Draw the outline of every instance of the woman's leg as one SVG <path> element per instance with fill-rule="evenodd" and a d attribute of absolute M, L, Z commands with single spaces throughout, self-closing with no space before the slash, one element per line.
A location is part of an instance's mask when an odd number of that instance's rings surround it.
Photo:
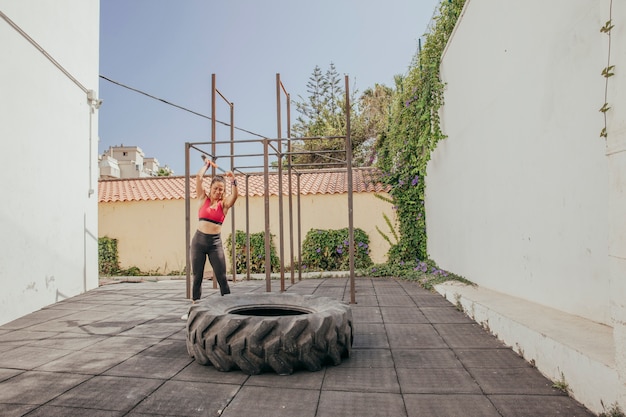
<path fill-rule="evenodd" d="M 220 235 L 213 235 L 213 243 L 208 254 L 210 263 L 212 267 L 214 275 L 219 285 L 220 289 L 221 295 L 230 294 L 229 286 L 226 274 L 226 263 Z"/>
<path fill-rule="evenodd" d="M 207 246 L 206 237 L 207 236 L 197 231 L 192 239 L 191 250 L 191 258 L 193 275 L 192 298 L 194 302 L 201 298 L 203 276 L 204 274 L 204 269 L 206 261 L 206 257 L 209 250 Z"/>

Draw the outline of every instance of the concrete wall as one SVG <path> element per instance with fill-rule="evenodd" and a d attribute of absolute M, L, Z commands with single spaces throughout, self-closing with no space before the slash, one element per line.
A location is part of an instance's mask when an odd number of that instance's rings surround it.
<path fill-rule="evenodd" d="M 99 48 L 99 0 L 62 0 L 51 2 L 28 0 L 0 0 L 0 9 L 12 22 L 33 39 L 78 82 L 73 81 L 4 19 L 0 18 L 0 36 L 3 56 L 0 68 L 0 150 L 3 172 L 3 201 L 0 207 L 0 228 L 3 236 L 0 245 L 0 325 L 45 306 L 98 286 L 97 232 L 97 110 L 90 105 L 86 90 L 98 90 Z"/>
<path fill-rule="evenodd" d="M 609 78 L 608 85 L 607 100 L 612 108 L 607 113 L 607 129 L 608 133 L 606 151 L 609 172 L 608 181 L 609 190 L 608 211 L 609 232 L 608 247 L 609 255 L 608 259 L 610 283 L 609 288 L 609 293 L 616 354 L 616 362 L 621 384 L 619 388 L 621 395 L 619 400 L 622 410 L 626 410 L 626 223 L 625 219 L 626 215 L 626 23 L 622 17 L 626 15 L 626 1 L 613 2 L 613 8 L 612 12 L 616 25 L 611 34 L 611 63 L 617 69 L 614 76 Z"/>
<path fill-rule="evenodd" d="M 446 85 L 445 104 L 441 111 L 443 132 L 450 137 L 439 144 L 428 167 L 426 204 L 429 254 L 439 265 L 483 286 L 604 323 L 610 323 L 607 238 L 608 234 L 607 206 L 609 190 L 605 140 L 599 137 L 603 124 L 602 114 L 598 110 L 604 102 L 604 78 L 599 74 L 607 61 L 606 36 L 598 30 L 608 18 L 608 3 L 589 0 L 544 2 L 537 0 L 527 2 L 484 0 L 468 2 L 443 58 L 441 76 Z"/>
<path fill-rule="evenodd" d="M 464 276 L 483 288 L 520 300 L 519 304 L 535 303 L 598 323 L 612 330 L 613 340 L 594 340 L 591 351 L 615 352 L 615 356 L 592 367 L 581 367 L 582 362 L 559 359 L 575 397 L 597 412 L 602 411 L 601 400 L 608 408 L 617 399 L 623 411 L 626 407 L 626 193 L 626 45 L 626 2 L 586 0 L 550 1 L 468 0 L 442 60 L 441 75 L 446 84 L 445 104 L 441 111 L 443 132 L 449 137 L 439 144 L 428 167 L 426 204 L 429 254 L 442 267 Z M 619 383 L 599 392 L 597 387 L 606 387 L 606 365 L 618 376 Z M 518 332 L 510 345 L 524 346 L 533 341 Z M 599 137 L 606 123 L 600 109 L 606 101 L 611 108 L 606 114 L 607 139 Z M 599 30 L 612 16 L 614 26 L 610 38 Z M 615 76 L 605 79 L 600 73 L 608 64 L 614 65 Z M 597 363 L 584 349 L 578 352 L 586 363 Z M 552 357 L 550 351 L 543 351 L 541 360 Z M 513 320 L 508 324 L 512 329 L 520 322 Z M 539 348 L 539 340 L 528 348 Z"/>
<path fill-rule="evenodd" d="M 182 271 L 185 265 L 185 200 L 165 200 L 157 201 L 99 203 L 99 235 L 118 239 L 118 250 L 121 269 L 136 265 L 143 271 L 156 271 L 167 274 L 172 271 Z M 388 227 L 383 218 L 383 212 L 394 222 L 395 214 L 390 204 L 379 199 L 368 193 L 355 193 L 353 197 L 354 213 L 354 227 L 363 229 L 370 238 L 371 258 L 377 264 L 385 261 L 389 245 L 376 230 L 376 225 L 382 231 L 389 235 Z M 309 229 L 340 229 L 348 226 L 347 194 L 329 194 L 327 195 L 306 195 L 301 197 L 301 233 L 303 241 Z M 249 199 L 250 233 L 264 232 L 264 197 L 253 197 Z M 270 227 L 279 254 L 279 220 L 278 197 L 274 196 L 270 198 Z M 236 230 L 246 231 L 246 197 L 239 197 L 234 208 L 234 215 Z M 288 199 L 285 195 L 283 199 L 284 233 L 284 262 L 286 266 L 290 264 L 290 257 L 288 211 Z M 191 234 L 195 233 L 197 225 L 197 211 L 200 200 L 191 200 Z M 223 227 L 222 238 L 226 239 L 231 235 L 233 211 L 229 211 Z M 297 228 L 296 195 L 293 199 L 294 211 L 294 256 L 297 257 Z"/>

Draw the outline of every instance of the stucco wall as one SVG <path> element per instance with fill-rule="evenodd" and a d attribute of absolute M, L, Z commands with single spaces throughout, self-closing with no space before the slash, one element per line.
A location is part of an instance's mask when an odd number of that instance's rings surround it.
<path fill-rule="evenodd" d="M 99 203 L 99 235 L 118 239 L 118 250 L 121 269 L 136 265 L 143 271 L 156 271 L 167 274 L 172 271 L 181 271 L 185 265 L 185 200 L 165 200 L 157 201 Z M 354 215 L 354 227 L 363 229 L 369 235 L 372 260 L 376 263 L 385 262 L 389 245 L 376 230 L 376 226 L 389 235 L 388 227 L 383 218 L 385 212 L 392 222 L 396 220 L 392 206 L 368 193 L 355 193 L 353 197 Z M 348 228 L 347 194 L 335 194 L 333 195 L 305 195 L 301 197 L 301 231 L 303 241 L 308 230 L 313 228 L 330 229 Z M 250 233 L 262 232 L 265 226 L 263 197 L 253 197 L 249 199 Z M 270 198 L 270 226 L 277 252 L 279 252 L 279 220 L 278 197 L 274 196 Z M 246 198 L 239 196 L 234 209 L 235 229 L 246 231 Z M 284 261 L 286 266 L 290 264 L 290 257 L 288 211 L 288 196 L 283 197 L 284 232 Z M 294 257 L 297 257 L 297 203 L 295 195 L 293 199 L 294 239 Z M 191 231 L 192 237 L 197 225 L 196 215 L 199 204 L 199 200 L 191 200 Z M 231 234 L 231 219 L 234 215 L 232 210 L 228 215 L 222 231 L 222 238 L 227 239 Z"/>
<path fill-rule="evenodd" d="M 607 62 L 607 37 L 599 30 L 609 18 L 608 2 L 592 0 L 553 1 L 469 0 L 447 48 L 441 65 L 441 76 L 446 85 L 444 106 L 441 111 L 443 132 L 449 137 L 439 144 L 428 167 L 426 202 L 429 254 L 441 266 L 483 286 L 610 325 L 607 210 L 609 190 L 605 139 L 598 137 L 604 124 L 599 110 L 604 102 L 605 80 L 600 74 Z M 624 102 L 623 89 L 620 97 L 615 97 L 612 103 Z"/>
<path fill-rule="evenodd" d="M 3 172 L 3 201 L 0 207 L 0 229 L 3 235 L 0 246 L 0 325 L 45 306 L 98 286 L 97 234 L 97 110 L 91 111 L 86 92 L 59 69 L 4 19 L 0 19 L 0 35 L 3 56 L 0 68 L 0 150 Z M 0 10 L 33 39 L 85 88 L 98 91 L 99 48 L 99 0 L 62 0 L 51 2 L 28 0 L 0 0 Z"/>

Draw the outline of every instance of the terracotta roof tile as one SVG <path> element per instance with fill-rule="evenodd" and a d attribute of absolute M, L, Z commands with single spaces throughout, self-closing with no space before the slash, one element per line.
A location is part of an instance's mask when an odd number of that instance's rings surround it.
<path fill-rule="evenodd" d="M 99 202 L 138 201 L 184 199 L 185 195 L 185 176 L 169 176 L 126 179 L 108 179 L 99 181 L 98 192 Z M 318 170 L 298 174 L 292 173 L 292 193 L 297 194 L 297 180 L 300 175 L 300 189 L 302 194 L 334 194 L 347 192 L 347 173 L 343 171 L 328 171 Z M 386 186 L 376 181 L 376 171 L 369 169 L 353 169 L 353 192 L 357 193 L 366 192 L 384 192 L 390 189 Z M 264 196 L 264 173 L 245 174 L 237 175 L 239 195 L 246 195 L 246 175 L 248 186 L 248 195 L 253 196 Z M 271 195 L 277 195 L 279 187 L 278 174 L 272 171 L 269 175 L 269 189 Z M 288 194 L 289 184 L 288 179 L 288 173 L 284 172 L 282 184 L 284 196 Z M 190 197 L 195 198 L 195 177 L 190 177 Z M 208 188 L 209 177 L 204 180 Z"/>

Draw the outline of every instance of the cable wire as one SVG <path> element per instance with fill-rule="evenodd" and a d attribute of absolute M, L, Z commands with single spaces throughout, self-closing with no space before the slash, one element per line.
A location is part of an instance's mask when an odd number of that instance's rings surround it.
<path fill-rule="evenodd" d="M 111 83 L 148 97 L 179 109 L 209 120 L 212 120 L 212 117 L 203 114 L 168 101 L 127 85 L 126 85 L 102 75 L 99 75 L 99 77 Z M 264 136 L 239 127 L 233 126 L 234 129 L 256 136 L 262 138 L 267 138 Z M 219 120 L 215 120 L 215 122 L 230 127 L 230 124 Z"/>

